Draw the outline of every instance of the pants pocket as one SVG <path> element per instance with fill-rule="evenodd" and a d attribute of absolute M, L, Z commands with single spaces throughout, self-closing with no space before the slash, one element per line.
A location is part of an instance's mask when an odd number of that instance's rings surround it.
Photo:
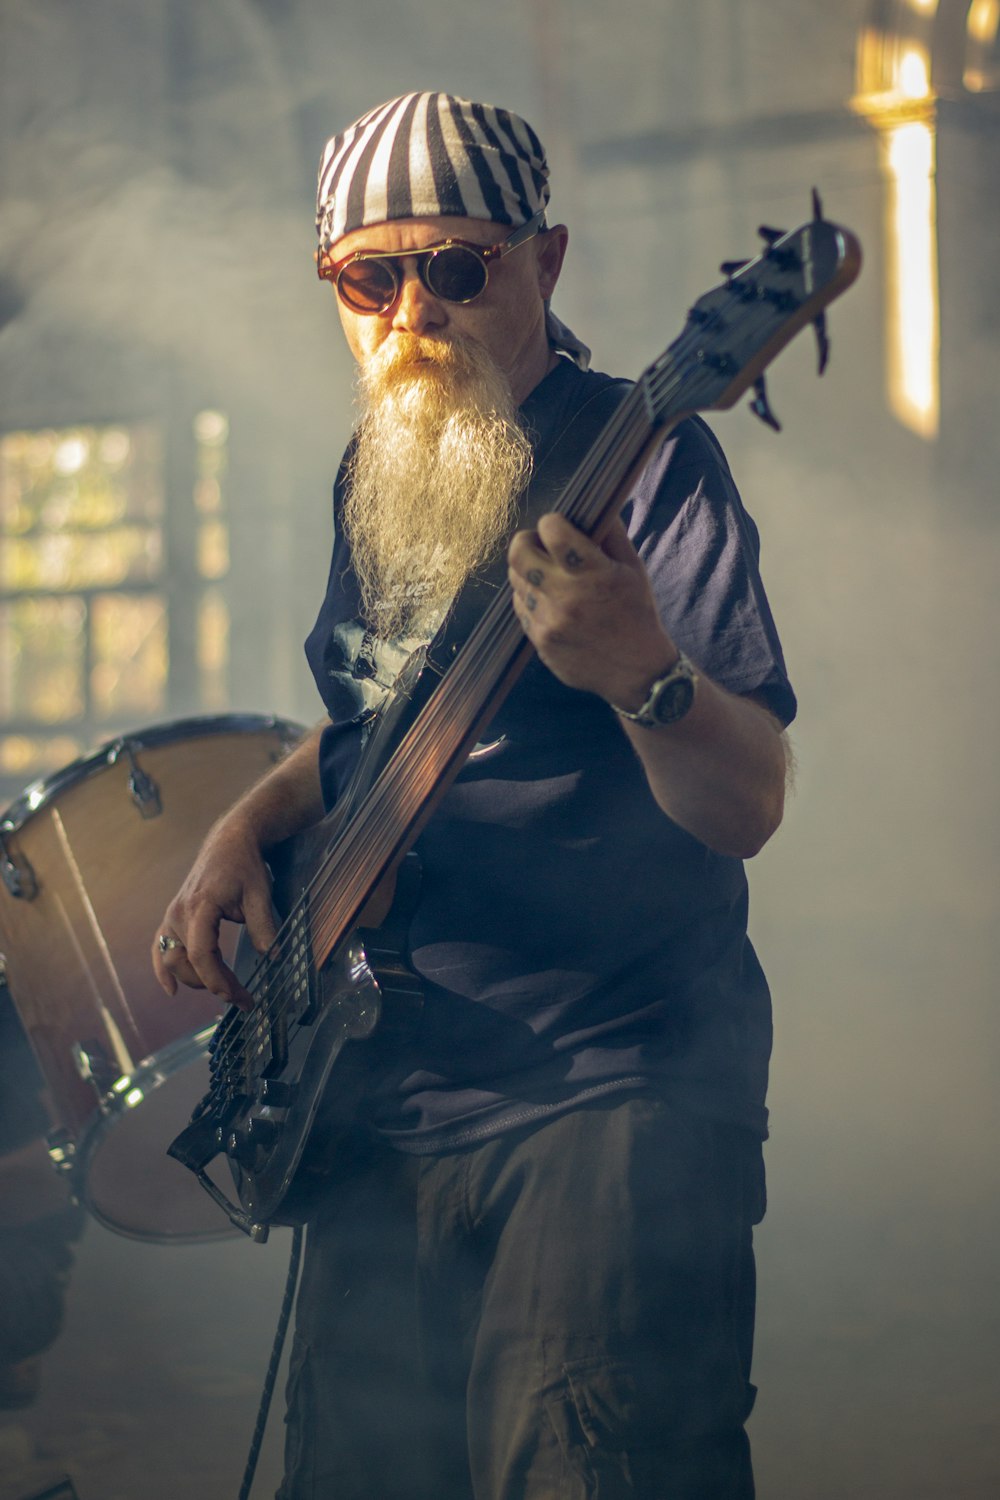
<path fill-rule="evenodd" d="M 563 1500 L 632 1500 L 638 1493 L 635 1470 L 638 1453 L 654 1442 L 647 1417 L 642 1411 L 635 1373 L 628 1364 L 599 1357 L 572 1361 L 563 1366 L 564 1380 L 552 1391 L 546 1408 L 557 1437 L 565 1469 Z"/>
<path fill-rule="evenodd" d="M 559 1492 L 561 1500 L 697 1500 L 753 1500 L 754 1491 L 749 1445 L 744 1429 L 737 1420 L 714 1429 L 696 1425 L 686 1430 L 665 1419 L 664 1403 L 632 1364 L 603 1357 L 593 1357 L 565 1363 L 563 1379 L 552 1392 L 548 1412 L 562 1451 L 565 1481 Z"/>
<path fill-rule="evenodd" d="M 304 1500 L 313 1493 L 314 1462 L 312 1449 L 317 1413 L 308 1342 L 295 1332 L 290 1352 L 287 1383 L 287 1399 L 284 1478 L 275 1500 Z"/>

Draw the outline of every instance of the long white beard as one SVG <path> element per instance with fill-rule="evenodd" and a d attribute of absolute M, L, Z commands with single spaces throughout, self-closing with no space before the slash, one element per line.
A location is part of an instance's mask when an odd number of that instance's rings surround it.
<path fill-rule="evenodd" d="M 507 379 L 481 344 L 467 338 L 426 339 L 408 335 L 392 335 L 360 369 L 361 417 L 348 483 L 343 521 L 360 587 L 365 621 L 384 639 L 431 630 L 469 574 L 491 558 L 513 524 L 518 500 L 531 473 L 531 446 L 519 425 Z"/>

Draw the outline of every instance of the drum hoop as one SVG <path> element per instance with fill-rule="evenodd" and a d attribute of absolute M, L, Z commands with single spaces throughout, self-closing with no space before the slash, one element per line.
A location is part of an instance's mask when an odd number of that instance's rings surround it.
<path fill-rule="evenodd" d="M 231 1233 L 231 1226 L 221 1222 L 219 1227 L 173 1233 L 131 1229 L 103 1210 L 92 1198 L 89 1187 L 90 1167 L 105 1139 L 133 1108 L 140 1107 L 144 1098 L 151 1090 L 169 1081 L 172 1076 L 205 1053 L 218 1023 L 213 1023 L 174 1041 L 139 1062 L 132 1072 L 119 1078 L 103 1097 L 96 1115 L 86 1126 L 76 1144 L 73 1171 L 74 1190 L 94 1218 L 107 1228 L 124 1237 L 152 1243 L 204 1242 L 226 1237 Z M 132 1090 L 141 1090 L 141 1098 L 131 1098 Z M 178 1121 L 179 1128 L 186 1122 Z"/>
<path fill-rule="evenodd" d="M 181 739 L 194 739 L 218 734 L 260 731 L 276 732 L 291 745 L 297 743 L 305 732 L 304 725 L 277 716 L 234 713 L 181 719 L 151 726 L 118 736 L 106 742 L 94 752 L 68 764 L 48 777 L 30 783 L 0 818 L 0 836 L 17 832 L 34 816 L 74 784 L 114 764 L 126 750 L 141 751 Z"/>

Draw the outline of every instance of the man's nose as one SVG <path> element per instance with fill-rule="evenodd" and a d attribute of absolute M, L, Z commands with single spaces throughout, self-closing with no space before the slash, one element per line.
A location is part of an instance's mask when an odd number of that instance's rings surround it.
<path fill-rule="evenodd" d="M 403 260 L 400 266 L 402 277 L 402 287 L 394 309 L 392 322 L 393 330 L 403 330 L 415 334 L 421 334 L 444 325 L 447 320 L 447 312 L 441 301 L 425 287 L 417 273 L 416 262 Z"/>

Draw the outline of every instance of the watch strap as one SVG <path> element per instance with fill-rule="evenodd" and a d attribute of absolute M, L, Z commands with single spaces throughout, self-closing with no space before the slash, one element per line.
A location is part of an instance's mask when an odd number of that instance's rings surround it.
<path fill-rule="evenodd" d="M 627 720 L 651 727 L 655 727 L 677 721 L 689 711 L 693 700 L 693 690 L 698 679 L 697 670 L 684 652 L 679 650 L 678 658 L 668 670 L 652 682 L 643 705 L 633 712 L 614 704 L 610 705 L 619 716 Z M 664 718 L 656 713 L 656 704 L 669 688 L 682 681 L 688 683 L 692 691 L 681 711 Z"/>

